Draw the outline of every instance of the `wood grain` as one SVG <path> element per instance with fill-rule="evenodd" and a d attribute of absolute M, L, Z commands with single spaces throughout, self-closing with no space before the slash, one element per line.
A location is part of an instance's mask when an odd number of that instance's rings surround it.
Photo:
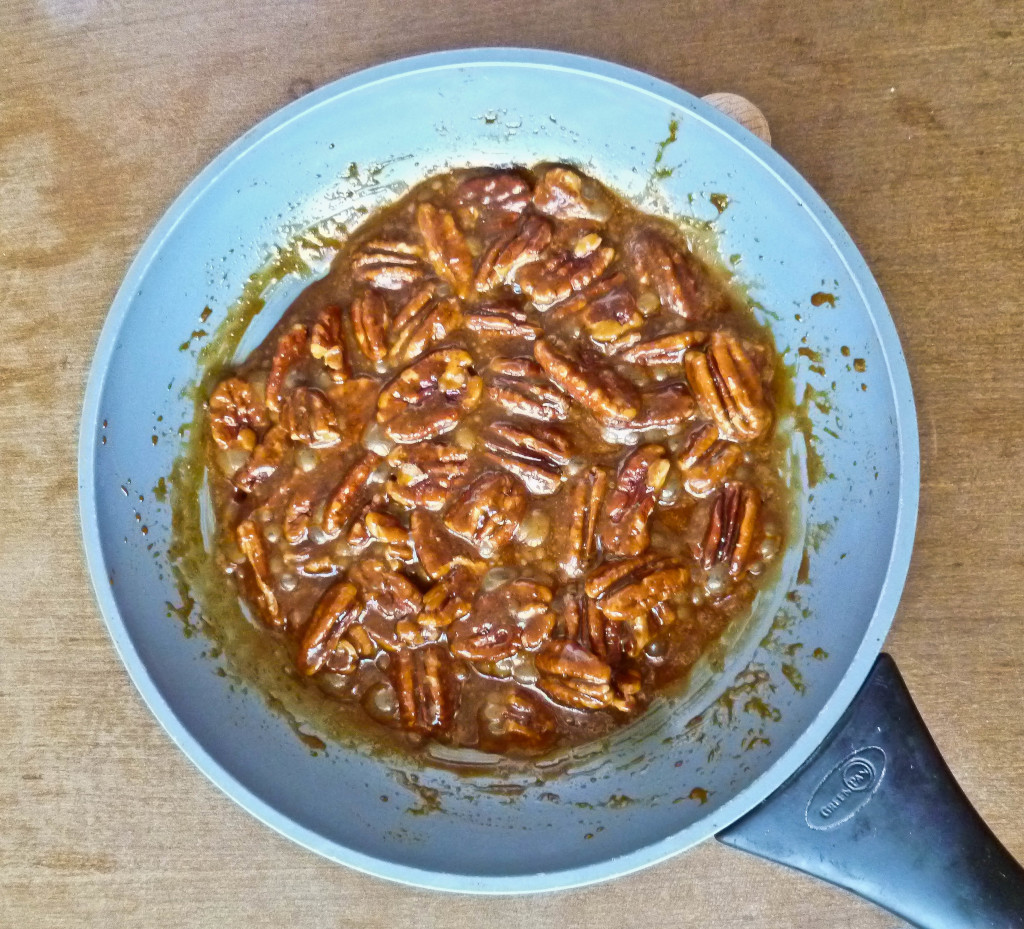
<path fill-rule="evenodd" d="M 0 570 L 6 598 L 0 616 L 0 927 L 324 926 L 543 926 L 642 925 L 738 929 L 896 926 L 899 922 L 847 894 L 710 843 L 636 875 L 592 889 L 529 900 L 453 898 L 400 889 L 332 865 L 266 830 L 213 789 L 170 743 L 136 696 L 105 635 L 84 570 L 76 509 L 75 449 L 83 381 L 102 320 L 130 259 L 173 196 L 229 141 L 293 97 L 342 74 L 394 57 L 447 47 L 499 44 L 552 46 L 618 60 L 700 93 L 734 91 L 759 104 L 771 125 L 774 145 L 822 193 L 859 244 L 889 301 L 909 361 L 920 415 L 923 463 L 920 525 L 909 582 L 889 644 L 946 759 L 981 812 L 1015 855 L 1024 858 L 1024 691 L 1019 687 L 1024 656 L 1024 514 L 1021 319 L 1024 127 L 1018 109 L 1024 78 L 1024 8 L 1014 0 L 822 2 L 818 0 L 705 4 L 690 0 L 486 3 L 470 0 L 378 0 L 268 4 L 249 0 L 186 0 L 179 4 L 92 0 L 7 0 L 0 10 L 0 402 Z"/>

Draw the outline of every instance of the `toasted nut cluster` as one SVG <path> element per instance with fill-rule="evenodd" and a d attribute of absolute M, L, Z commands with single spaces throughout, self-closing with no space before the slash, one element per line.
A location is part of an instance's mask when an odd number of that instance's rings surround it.
<path fill-rule="evenodd" d="M 536 169 L 473 169 L 432 177 L 368 221 L 340 248 L 328 274 L 297 299 L 263 345 L 225 375 L 207 397 L 209 482 L 219 529 L 217 561 L 233 578 L 254 622 L 289 651 L 296 678 L 358 712 L 408 748 L 438 741 L 491 753 L 530 757 L 604 734 L 643 711 L 658 688 L 678 680 L 752 601 L 769 562 L 782 548 L 789 505 L 774 434 L 773 347 L 747 307 L 689 247 L 682 232 L 633 208 L 573 167 L 546 164 Z"/>

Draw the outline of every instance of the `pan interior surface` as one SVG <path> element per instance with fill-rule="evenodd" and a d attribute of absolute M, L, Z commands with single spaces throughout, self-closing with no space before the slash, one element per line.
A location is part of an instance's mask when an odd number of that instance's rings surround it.
<path fill-rule="evenodd" d="M 153 713 L 195 764 L 233 799 L 277 830 L 323 855 L 373 874 L 421 886 L 472 892 L 527 892 L 579 885 L 636 870 L 706 838 L 756 804 L 793 772 L 837 720 L 866 675 L 891 622 L 909 563 L 917 504 L 918 460 L 916 422 L 905 362 L 886 305 L 855 247 L 822 201 L 776 153 L 698 99 L 645 75 L 595 60 L 548 52 L 503 49 L 442 53 L 381 66 L 326 86 L 273 115 L 217 158 L 178 199 L 144 245 L 115 300 L 100 339 L 86 397 L 80 449 L 80 498 L 87 556 L 100 605 L 119 653 Z M 339 746 L 312 751 L 260 695 L 219 677 L 202 636 L 186 637 L 167 607 L 183 601 L 167 562 L 171 512 L 151 492 L 170 471 L 178 448 L 177 425 L 191 419 L 191 401 L 179 391 L 195 378 L 195 350 L 182 350 L 206 306 L 213 329 L 276 244 L 333 216 L 357 224 L 360 211 L 388 202 L 417 180 L 448 167 L 543 161 L 573 162 L 649 210 L 712 222 L 723 256 L 740 256 L 735 270 L 759 305 L 796 377 L 795 468 L 803 485 L 799 537 L 788 553 L 782 577 L 716 668 L 680 699 L 662 704 L 605 743 L 577 753 L 566 772 L 542 771 L 510 777 L 455 773 Z M 256 343 L 306 280 L 292 277 L 277 285 L 243 343 Z M 725 194 L 729 205 L 720 215 L 710 195 Z"/>

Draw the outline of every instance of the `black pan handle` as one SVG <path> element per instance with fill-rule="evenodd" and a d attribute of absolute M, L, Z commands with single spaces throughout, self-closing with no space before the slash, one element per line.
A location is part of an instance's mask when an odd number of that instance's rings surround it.
<path fill-rule="evenodd" d="M 780 862 L 848 889 L 884 907 L 922 929 L 1024 929 L 1024 870 L 989 830 L 958 785 L 931 738 L 891 657 L 882 653 L 844 716 L 808 761 L 768 799 L 717 836 L 725 844 Z"/>

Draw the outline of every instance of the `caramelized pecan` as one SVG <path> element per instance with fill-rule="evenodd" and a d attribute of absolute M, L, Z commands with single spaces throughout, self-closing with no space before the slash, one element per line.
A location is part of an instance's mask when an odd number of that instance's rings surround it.
<path fill-rule="evenodd" d="M 706 342 L 708 335 L 707 331 L 689 330 L 690 331 L 677 332 L 640 342 L 624 350 L 619 357 L 630 363 L 645 365 L 676 365 L 682 363 L 687 351 Z"/>
<path fill-rule="evenodd" d="M 561 467 L 568 463 L 572 454 L 571 446 L 566 436 L 555 427 L 541 423 L 533 423 L 525 425 L 499 421 L 491 424 L 483 434 L 483 444 L 487 452 L 487 457 L 520 479 L 531 493 L 542 495 L 554 493 L 561 484 L 562 475 Z"/>
<path fill-rule="evenodd" d="M 742 577 L 746 571 L 757 535 L 760 531 L 760 498 L 755 488 L 734 481 L 725 485 L 713 504 L 706 533 L 701 548 L 701 563 L 706 570 L 718 564 L 728 564 L 730 575 L 735 578 Z"/>
<path fill-rule="evenodd" d="M 637 437 L 656 429 L 665 435 L 677 433 L 683 424 L 694 417 L 697 411 L 697 405 L 687 386 L 677 383 L 659 385 L 640 394 L 640 411 L 634 419 L 627 422 L 610 424 L 605 438 L 631 445 Z"/>
<path fill-rule="evenodd" d="M 293 441 L 317 448 L 327 447 L 337 444 L 342 438 L 333 409 L 326 396 L 319 390 L 307 387 L 297 387 L 286 399 L 281 415 L 281 425 L 289 434 Z"/>
<path fill-rule="evenodd" d="M 313 511 L 317 503 L 318 491 L 314 483 L 306 481 L 299 481 L 292 491 L 286 504 L 282 524 L 283 531 L 287 541 L 293 545 L 298 545 L 306 539 L 311 525 Z"/>
<path fill-rule="evenodd" d="M 649 547 L 648 521 L 670 470 L 670 462 L 663 446 L 653 444 L 639 447 L 627 457 L 620 468 L 614 488 L 607 498 L 600 531 L 601 543 L 607 552 L 628 557 L 637 557 Z"/>
<path fill-rule="evenodd" d="M 279 413 L 284 402 L 283 391 L 286 377 L 293 366 L 307 353 L 308 335 L 305 325 L 297 324 L 290 327 L 279 339 L 267 378 L 266 387 L 266 404 L 268 409 L 275 413 Z"/>
<path fill-rule="evenodd" d="M 403 241 L 385 240 L 374 240 L 365 244 L 352 258 L 352 271 L 354 279 L 358 282 L 372 285 L 383 290 L 401 290 L 424 279 L 427 270 L 422 260 L 423 252 L 421 247 Z"/>
<path fill-rule="evenodd" d="M 524 515 L 527 503 L 527 493 L 521 482 L 510 475 L 486 471 L 474 480 L 453 502 L 444 515 L 444 524 L 449 530 L 471 544 L 485 557 L 489 558 L 511 541 Z"/>
<path fill-rule="evenodd" d="M 415 619 L 421 609 L 422 599 L 418 590 L 406 576 L 389 568 L 383 560 L 375 558 L 363 558 L 349 571 L 349 578 L 359 591 L 366 606 L 360 621 L 364 630 L 378 646 L 392 652 L 400 647 L 401 641 L 399 625 L 402 621 Z"/>
<path fill-rule="evenodd" d="M 450 730 L 455 712 L 458 682 L 453 671 L 451 658 L 443 645 L 428 645 L 421 648 L 402 648 L 391 656 L 389 671 L 398 700 L 400 725 L 406 729 L 426 735 L 443 736 Z"/>
<path fill-rule="evenodd" d="M 538 260 L 551 242 L 552 230 L 550 223 L 538 217 L 527 217 L 521 227 L 497 239 L 486 252 L 481 260 L 475 279 L 475 286 L 478 292 L 485 292 L 512 282 L 521 268 Z"/>
<path fill-rule="evenodd" d="M 471 356 L 465 350 L 450 348 L 435 351 L 419 359 L 403 371 L 381 391 L 378 401 L 377 419 L 391 438 L 400 443 L 413 443 L 449 432 L 457 426 L 464 411 L 474 408 L 479 401 L 482 391 L 482 380 L 473 372 Z"/>
<path fill-rule="evenodd" d="M 705 351 L 690 350 L 685 357 L 686 376 L 702 412 L 713 421 L 724 437 L 740 440 L 755 440 L 766 433 L 771 424 L 771 413 L 764 395 L 759 373 L 738 339 L 730 334 L 719 331 L 713 333 Z"/>
<path fill-rule="evenodd" d="M 537 696 L 522 688 L 514 687 L 491 694 L 487 702 L 481 706 L 478 716 L 479 746 L 482 750 L 500 753 L 507 752 L 510 748 L 532 754 L 543 751 L 553 744 L 557 736 L 556 720 L 550 708 Z"/>
<path fill-rule="evenodd" d="M 465 228 L 473 228 L 479 225 L 484 228 L 500 227 L 515 222 L 531 202 L 532 192 L 528 183 L 519 175 L 509 172 L 492 172 L 462 181 L 455 190 L 454 201 L 458 218 Z"/>
<path fill-rule="evenodd" d="M 462 325 L 462 314 L 458 301 L 450 296 L 434 302 L 425 303 L 418 311 L 406 318 L 399 320 L 404 312 L 397 315 L 392 325 L 392 343 L 387 355 L 387 361 L 391 364 L 407 363 L 419 356 L 429 348 L 437 344 Z"/>
<path fill-rule="evenodd" d="M 470 614 L 455 621 L 448 627 L 449 644 L 453 655 L 475 661 L 494 662 L 510 657 L 521 649 L 534 650 L 550 635 L 555 623 L 555 614 L 550 608 L 552 593 L 549 588 L 534 581 L 518 579 L 478 596 Z"/>
<path fill-rule="evenodd" d="M 310 353 L 316 359 L 322 360 L 325 366 L 331 373 L 332 379 L 338 383 L 343 383 L 351 374 L 344 337 L 341 308 L 331 305 L 322 310 L 312 328 L 310 336 Z"/>
<path fill-rule="evenodd" d="M 585 365 L 559 351 L 545 338 L 536 343 L 534 350 L 535 358 L 552 382 L 587 409 L 601 422 L 612 424 L 626 422 L 635 418 L 639 411 L 639 399 L 635 388 L 612 370 L 597 363 Z"/>
<path fill-rule="evenodd" d="M 570 488 L 568 502 L 569 510 L 568 519 L 565 523 L 565 543 L 560 547 L 559 566 L 564 577 L 575 578 L 581 576 L 588 568 L 594 556 L 598 516 L 607 490 L 608 480 L 606 472 L 599 467 L 592 467 L 578 474 Z"/>
<path fill-rule="evenodd" d="M 360 497 L 365 493 L 367 480 L 382 458 L 378 454 L 367 450 L 357 457 L 331 495 L 325 506 L 321 529 L 331 538 L 337 537 L 354 516 L 354 511 Z"/>
<path fill-rule="evenodd" d="M 473 260 L 464 236 L 458 227 L 452 214 L 446 210 L 440 209 L 428 202 L 423 202 L 417 207 L 416 216 L 417 224 L 426 247 L 426 255 L 439 279 L 448 282 L 459 296 L 464 297 L 468 294 L 473 275 Z"/>
<path fill-rule="evenodd" d="M 233 477 L 233 483 L 240 490 L 249 494 L 260 484 L 270 479 L 282 465 L 288 453 L 288 432 L 278 424 L 269 429 L 248 460 Z"/>
<path fill-rule="evenodd" d="M 742 459 L 742 451 L 738 445 L 721 439 L 718 429 L 712 423 L 705 423 L 692 430 L 678 453 L 677 463 L 682 474 L 683 484 L 687 492 L 698 498 L 707 496 L 728 477 Z"/>
<path fill-rule="evenodd" d="M 541 336 L 543 332 L 542 328 L 530 322 L 528 315 L 513 304 L 498 303 L 481 306 L 465 317 L 465 325 L 468 330 L 486 338 L 515 338 L 533 341 Z"/>
<path fill-rule="evenodd" d="M 663 307 L 687 319 L 694 319 L 704 314 L 713 307 L 713 298 L 701 283 L 702 276 L 698 262 L 690 253 L 654 230 L 646 229 L 633 236 L 627 244 L 626 249 L 640 283 L 654 291 Z"/>
<path fill-rule="evenodd" d="M 393 570 L 400 565 L 412 565 L 416 560 L 410 536 L 410 531 L 395 516 L 372 509 L 362 519 L 368 538 L 384 545 L 384 559 Z"/>
<path fill-rule="evenodd" d="M 257 591 L 257 601 L 263 619 L 271 626 L 282 626 L 283 620 L 279 604 L 273 588 L 273 580 L 270 568 L 270 556 L 265 539 L 258 525 L 250 518 L 239 523 L 235 532 L 236 540 L 239 548 L 245 557 Z"/>
<path fill-rule="evenodd" d="M 444 507 L 451 488 L 468 474 L 469 466 L 469 456 L 467 451 L 454 445 L 434 441 L 409 446 L 399 445 L 389 453 L 387 461 L 395 470 L 386 483 L 386 492 L 389 499 L 410 509 L 419 507 L 436 511 Z"/>
<path fill-rule="evenodd" d="M 296 664 L 300 672 L 306 675 L 313 675 L 322 669 L 339 644 L 348 627 L 357 619 L 361 609 L 361 605 L 356 587 L 347 581 L 338 581 L 327 589 L 315 607 L 303 631 L 296 660 Z"/>
<path fill-rule="evenodd" d="M 422 608 L 418 621 L 422 628 L 438 632 L 446 628 L 454 621 L 469 615 L 480 584 L 481 573 L 465 565 L 457 565 L 435 584 L 423 595 Z"/>
<path fill-rule="evenodd" d="M 266 410 L 249 383 L 237 377 L 230 377 L 220 383 L 210 396 L 209 409 L 211 437 L 220 448 L 226 450 L 239 448 L 249 452 L 255 448 L 259 435 L 268 425 Z"/>
<path fill-rule="evenodd" d="M 490 375 L 486 388 L 486 395 L 508 412 L 544 422 L 562 421 L 569 415 L 569 398 L 548 382 L 542 367 L 530 358 L 494 358 L 489 367 Z"/>
<path fill-rule="evenodd" d="M 389 323 L 389 317 L 387 305 L 381 295 L 373 289 L 366 289 L 359 293 L 353 300 L 350 311 L 356 341 L 365 357 L 372 362 L 377 363 L 383 360 L 387 353 L 386 337 Z"/>
<path fill-rule="evenodd" d="M 369 377 L 356 377 L 348 380 L 343 384 L 335 385 L 328 390 L 327 394 L 332 406 L 343 446 L 347 447 L 359 441 L 368 422 L 372 421 L 379 389 L 379 382 Z"/>
<path fill-rule="evenodd" d="M 591 651 L 571 640 L 553 640 L 542 645 L 536 656 L 536 665 L 541 674 L 538 685 L 554 702 L 577 709 L 596 710 L 610 707 L 627 712 L 632 710 L 635 704 L 629 692 L 625 693 L 615 685 L 611 666 Z"/>
<path fill-rule="evenodd" d="M 608 621 L 599 610 L 594 600 L 583 594 L 567 597 L 564 607 L 565 639 L 574 641 L 613 668 L 618 668 L 626 656 L 636 651 L 629 640 L 626 624 Z"/>
<path fill-rule="evenodd" d="M 559 219 L 586 219 L 602 221 L 608 218 L 610 211 L 610 204 L 595 186 L 593 190 L 585 190 L 584 180 L 575 171 L 562 167 L 554 167 L 547 170 L 539 179 L 534 192 L 533 203 L 538 210 Z"/>
<path fill-rule="evenodd" d="M 425 574 L 432 580 L 442 578 L 459 565 L 475 567 L 479 564 L 474 557 L 475 553 L 469 546 L 446 531 L 439 518 L 433 514 L 422 510 L 414 510 L 410 516 L 410 535 L 419 562 Z"/>
<path fill-rule="evenodd" d="M 574 291 L 579 291 L 602 275 L 610 265 L 615 255 L 614 248 L 601 245 L 601 237 L 594 232 L 578 239 L 571 250 L 541 261 L 535 261 L 520 268 L 515 277 L 516 284 L 537 306 L 546 306 L 569 297 Z"/>
<path fill-rule="evenodd" d="M 599 596 L 598 607 L 608 619 L 617 621 L 630 620 L 641 614 L 645 614 L 658 604 L 669 599 L 680 591 L 689 579 L 689 571 L 680 560 L 672 558 L 656 558 L 623 563 L 630 566 L 629 570 Z M 587 584 L 590 593 L 592 575 Z"/>
<path fill-rule="evenodd" d="M 637 308 L 636 300 L 630 291 L 624 286 L 617 286 L 610 289 L 604 294 L 588 302 L 579 316 L 580 323 L 592 340 L 610 352 L 617 352 L 636 342 L 639 338 L 638 332 L 644 320 Z"/>

